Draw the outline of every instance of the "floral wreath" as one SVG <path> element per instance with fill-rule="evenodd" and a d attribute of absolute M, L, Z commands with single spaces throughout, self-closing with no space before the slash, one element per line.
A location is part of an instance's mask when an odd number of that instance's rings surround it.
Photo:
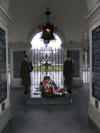
<path fill-rule="evenodd" d="M 50 79 L 46 79 L 42 82 L 41 83 L 41 88 L 42 96 L 54 97 L 65 96 L 67 95 L 67 90 L 64 88 L 58 88 L 54 82 Z"/>
<path fill-rule="evenodd" d="M 50 80 L 45 80 L 44 83 L 44 89 L 47 94 L 51 96 L 55 95 L 56 91 L 56 87 L 54 83 Z"/>

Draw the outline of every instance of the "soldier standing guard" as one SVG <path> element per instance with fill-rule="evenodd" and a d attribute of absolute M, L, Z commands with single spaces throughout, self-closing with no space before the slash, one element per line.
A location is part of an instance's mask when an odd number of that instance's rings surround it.
<path fill-rule="evenodd" d="M 66 61 L 64 61 L 63 68 L 64 84 L 64 85 L 67 89 L 67 91 L 68 93 L 72 93 L 72 89 L 71 91 L 72 86 L 73 76 L 74 66 L 72 60 L 70 56 L 68 56 Z"/>
<path fill-rule="evenodd" d="M 31 83 L 30 71 L 31 73 L 33 69 L 31 61 L 30 62 L 27 55 L 24 56 L 24 61 L 22 62 L 21 69 L 22 82 L 22 86 L 23 84 L 25 88 L 24 94 L 29 93 L 29 90 Z"/>

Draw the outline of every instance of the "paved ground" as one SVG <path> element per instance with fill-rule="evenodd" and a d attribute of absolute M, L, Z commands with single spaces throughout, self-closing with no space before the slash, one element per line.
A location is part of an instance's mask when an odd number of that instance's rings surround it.
<path fill-rule="evenodd" d="M 23 91 L 25 91 L 21 88 L 12 88 L 11 91 L 11 98 L 12 116 L 12 120 L 4 130 L 2 133 L 99 133 L 88 121 L 88 87 L 84 86 L 86 87 L 78 88 L 73 88 L 73 104 L 63 105 L 26 105 L 24 101 L 25 100 L 25 96 L 23 95 Z"/>

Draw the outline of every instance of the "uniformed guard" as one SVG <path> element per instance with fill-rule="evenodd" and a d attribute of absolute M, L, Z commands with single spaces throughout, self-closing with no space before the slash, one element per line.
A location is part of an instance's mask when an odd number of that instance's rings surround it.
<path fill-rule="evenodd" d="M 31 82 L 30 71 L 31 73 L 33 69 L 31 61 L 30 62 L 27 55 L 24 56 L 24 61 L 22 62 L 21 69 L 22 82 L 22 86 L 23 84 L 25 88 L 24 94 L 25 94 L 29 92 L 30 84 L 31 86 Z"/>
<path fill-rule="evenodd" d="M 73 76 L 74 66 L 72 60 L 70 56 L 69 57 L 68 55 L 67 60 L 64 61 L 63 65 L 63 69 L 64 83 L 65 88 L 66 86 L 67 92 L 72 93 L 72 89 L 71 91 L 72 87 Z"/>

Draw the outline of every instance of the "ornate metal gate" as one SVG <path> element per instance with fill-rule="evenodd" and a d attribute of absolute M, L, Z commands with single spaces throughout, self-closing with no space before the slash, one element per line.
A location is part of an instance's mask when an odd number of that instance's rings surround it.
<path fill-rule="evenodd" d="M 34 49 L 30 51 L 30 58 L 32 62 L 33 67 L 33 71 L 31 77 L 32 83 L 32 87 L 31 89 L 32 93 L 32 97 L 39 97 L 40 95 L 37 93 L 41 82 L 42 82 L 45 76 L 50 76 L 50 77 L 58 87 L 63 87 L 63 72 L 62 74 L 63 66 L 63 59 L 64 55 L 63 54 L 63 50 L 61 49 L 44 48 L 43 48 L 39 50 L 38 49 Z M 36 95 L 38 94 L 38 96 Z"/>

